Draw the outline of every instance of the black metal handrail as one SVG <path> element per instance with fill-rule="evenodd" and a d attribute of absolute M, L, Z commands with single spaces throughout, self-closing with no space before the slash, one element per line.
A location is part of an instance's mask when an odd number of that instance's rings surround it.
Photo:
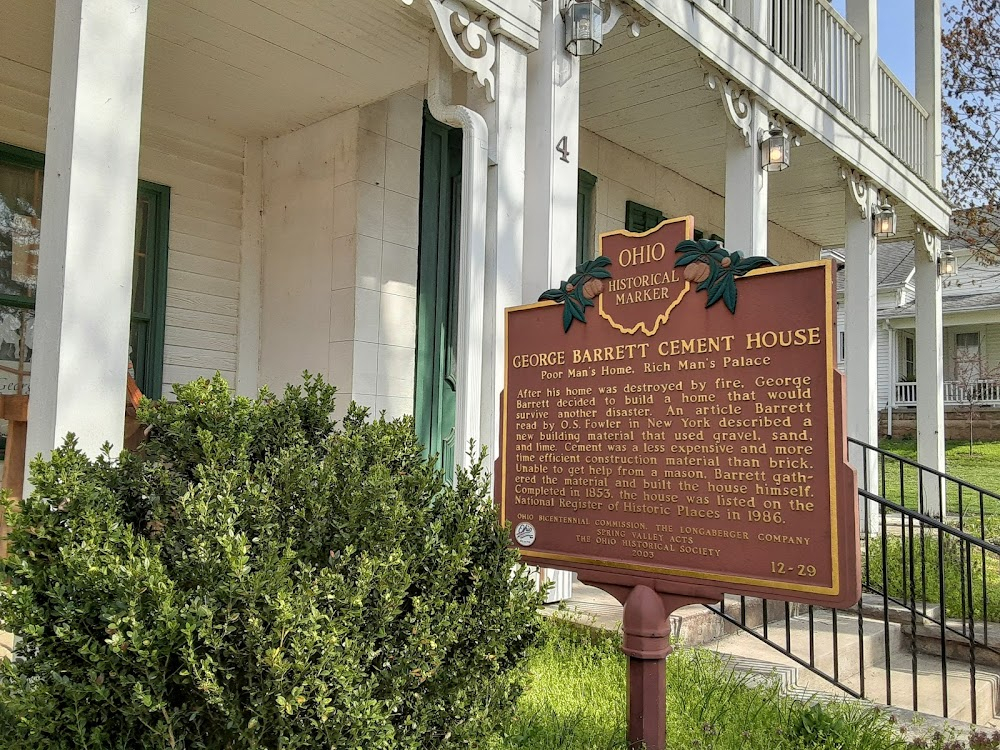
<path fill-rule="evenodd" d="M 957 478 L 942 471 L 919 463 L 915 460 L 906 457 L 869 444 L 854 438 L 848 438 L 848 443 L 864 449 L 875 452 L 886 458 L 890 458 L 920 471 L 936 475 L 941 478 L 961 484 L 976 492 L 995 499 L 1000 500 L 1000 495 L 994 492 Z"/>
<path fill-rule="evenodd" d="M 907 516 L 916 522 L 941 530 L 961 540 L 983 547 L 985 551 L 1000 554 L 1000 546 L 983 539 L 951 525 L 941 519 L 911 509 L 863 489 L 859 488 L 858 492 L 859 496 L 873 501 L 885 507 L 889 511 L 893 511 Z"/>
<path fill-rule="evenodd" d="M 746 598 L 741 597 L 735 612 L 732 605 L 710 607 L 727 621 L 848 694 L 891 705 L 903 705 L 893 699 L 894 687 L 898 695 L 901 679 L 908 683 L 909 699 L 903 707 L 976 722 L 980 721 L 979 688 L 990 680 L 1000 690 L 1000 586 L 990 589 L 991 576 L 1000 577 L 1000 545 L 987 538 L 986 501 L 1000 503 L 1000 495 L 880 448 L 850 440 L 863 459 L 858 494 L 861 509 L 863 562 L 862 581 L 863 597 L 850 612 L 810 606 L 800 616 L 786 602 L 763 602 L 763 623 L 748 623 Z M 937 486 L 939 503 L 928 508 L 924 471 Z M 934 690 L 921 685 L 919 677 L 934 671 L 941 676 Z M 868 475 L 870 463 L 878 467 L 878 483 L 872 488 Z M 958 506 L 957 523 L 948 517 L 948 503 L 954 499 Z M 882 665 L 879 681 L 865 676 L 869 668 Z M 899 465 L 899 485 L 891 485 L 893 461 Z M 990 718 L 995 717 L 1000 694 L 995 694 Z M 967 681 L 968 701 L 957 701 Z M 781 616 L 773 617 L 777 605 Z M 940 509 L 941 516 L 928 510 Z"/>

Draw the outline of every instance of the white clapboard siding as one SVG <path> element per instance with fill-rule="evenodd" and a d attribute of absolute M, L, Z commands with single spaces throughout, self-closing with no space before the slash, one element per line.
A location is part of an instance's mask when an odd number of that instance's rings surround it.
<path fill-rule="evenodd" d="M 175 346 L 167 344 L 165 348 L 164 355 L 165 362 L 181 366 L 211 370 L 212 368 L 233 372 L 236 368 L 236 354 L 182 346 Z"/>
<path fill-rule="evenodd" d="M 892 376 L 892 354 L 891 350 L 892 332 L 880 325 L 877 334 L 877 357 L 878 379 L 878 409 L 886 408 L 889 400 Z"/>
<path fill-rule="evenodd" d="M 232 336 L 224 333 L 207 331 L 168 325 L 166 329 L 166 337 L 174 346 L 220 353 L 236 354 L 235 345 Z"/>
<path fill-rule="evenodd" d="M 171 384 L 220 372 L 231 382 L 235 381 L 241 232 L 244 138 L 148 106 L 144 109 L 140 161 L 140 178 L 171 187 L 166 325 L 164 357 L 164 392 L 169 393 Z M 22 64 L 0 52 L 0 142 L 44 152 L 48 101 L 48 72 L 32 64 Z"/>
<path fill-rule="evenodd" d="M 237 319 L 231 316 L 198 310 L 174 307 L 168 309 L 166 319 L 166 326 L 205 332 L 220 333 L 235 336 L 238 330 L 238 324 Z"/>
<path fill-rule="evenodd" d="M 983 325 L 983 350 L 982 355 L 986 366 L 993 370 L 1000 367 L 1000 323 Z"/>

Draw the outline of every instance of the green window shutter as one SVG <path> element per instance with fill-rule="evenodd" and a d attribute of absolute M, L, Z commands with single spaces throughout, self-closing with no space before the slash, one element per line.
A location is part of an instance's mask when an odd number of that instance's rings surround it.
<path fill-rule="evenodd" d="M 708 239 L 719 242 L 724 245 L 724 239 L 719 235 L 714 233 L 709 235 Z M 703 231 L 696 228 L 694 231 L 694 239 L 699 240 L 704 239 L 705 235 Z"/>
<path fill-rule="evenodd" d="M 580 168 L 578 175 L 577 222 L 577 266 L 593 257 L 593 204 L 594 192 L 597 180 L 596 176 Z"/>
<path fill-rule="evenodd" d="M 626 230 L 633 232 L 644 232 L 653 229 L 665 219 L 664 214 L 660 211 L 632 201 L 627 201 L 626 206 Z"/>
<path fill-rule="evenodd" d="M 140 181 L 137 200 L 135 257 L 133 267 L 133 299 L 130 338 L 131 355 L 137 384 L 143 393 L 151 398 L 159 398 L 162 394 L 162 381 L 167 281 L 168 226 L 170 195 L 168 187 Z"/>

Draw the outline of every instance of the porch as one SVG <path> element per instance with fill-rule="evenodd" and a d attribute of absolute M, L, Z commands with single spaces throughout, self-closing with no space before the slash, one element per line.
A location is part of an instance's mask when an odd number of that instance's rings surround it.
<path fill-rule="evenodd" d="M 968 310 L 969 304 L 988 298 L 981 295 L 960 296 L 953 293 L 943 297 L 944 321 L 942 328 L 942 400 L 945 408 L 1000 406 L 1000 309 Z M 891 407 L 917 407 L 918 375 L 915 363 L 919 344 L 912 318 L 901 317 L 899 311 L 889 311 L 886 318 L 888 325 L 888 350 L 881 344 L 882 373 L 889 386 L 887 395 L 881 387 L 882 395 L 881 402 Z M 899 309 L 912 315 L 911 304 Z"/>
<path fill-rule="evenodd" d="M 598 233 L 627 226 L 644 230 L 664 216 L 694 214 L 705 236 L 721 236 L 731 248 L 788 262 L 817 258 L 823 246 L 842 245 L 861 262 L 849 264 L 849 329 L 873 330 L 875 313 L 866 306 L 873 286 L 873 211 L 886 201 L 895 205 L 898 236 L 912 237 L 925 271 L 932 271 L 948 208 L 935 190 L 934 117 L 905 128 L 873 125 L 881 117 L 895 118 L 890 79 L 880 100 L 861 66 L 874 23 L 855 33 L 820 0 L 799 3 L 793 16 L 775 4 L 766 19 L 748 24 L 709 0 L 695 0 L 699 22 L 666 9 L 660 0 L 644 0 L 638 39 L 627 22 L 611 26 L 602 52 L 582 61 L 565 53 L 558 2 L 521 3 L 543 17 L 533 31 L 495 9 L 493 23 L 455 10 L 456 3 L 343 0 L 337 3 L 162 0 L 137 16 L 91 0 L 76 2 L 97 19 L 85 27 L 95 38 L 79 38 L 80 20 L 54 1 L 0 0 L 0 10 L 22 31 L 0 54 L 0 140 L 50 157 L 33 172 L 37 220 L 44 190 L 45 216 L 37 246 L 37 322 L 31 343 L 0 352 L 10 366 L 31 364 L 34 404 L 28 452 L 44 451 L 72 429 L 89 452 L 116 436 L 131 321 L 136 177 L 169 189 L 161 285 L 149 291 L 163 335 L 144 344 L 160 352 L 161 396 L 173 384 L 220 370 L 242 394 L 296 380 L 304 368 L 328 377 L 343 395 L 392 417 L 421 409 L 421 336 L 443 369 L 455 442 L 495 443 L 500 328 L 503 307 L 526 301 L 565 278 L 580 253 L 594 252 Z M 422 178 L 424 102 L 443 124 L 463 131 L 460 192 L 429 206 Z M 869 438 L 877 407 L 869 397 L 874 361 L 861 336 L 851 336 L 850 434 Z M 460 259 L 431 308 L 453 316 L 454 326 L 421 311 L 429 296 L 421 257 L 432 239 Z M 789 169 L 773 173 L 762 168 L 761 136 L 773 127 L 794 142 Z M 420 216 L 447 203 L 449 229 L 427 236 Z M 76 101 L 114 101 L 118 116 L 88 109 L 68 113 Z M 921 293 L 933 299 L 937 275 L 924 273 Z M 474 56 L 469 35 L 481 35 L 487 56 Z M 101 55 L 113 33 L 122 59 Z M 86 182 L 60 182 L 72 166 Z M 10 373 L 24 393 L 28 369 Z M 34 308 L 33 278 L 21 301 Z M 892 145 L 890 134 L 908 132 L 906 143 Z M 96 153 L 106 172 L 86 168 Z"/>
<path fill-rule="evenodd" d="M 943 399 L 946 407 L 958 407 L 970 405 L 996 407 L 1000 406 L 1000 382 L 995 379 L 982 379 L 969 382 L 951 381 L 943 381 Z M 917 391 L 916 382 L 896 382 L 893 405 L 901 407 L 917 407 Z"/>

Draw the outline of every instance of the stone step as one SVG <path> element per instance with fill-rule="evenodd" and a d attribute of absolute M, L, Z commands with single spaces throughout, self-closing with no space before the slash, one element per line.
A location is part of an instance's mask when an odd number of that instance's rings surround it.
<path fill-rule="evenodd" d="M 978 672 L 975 682 L 976 714 L 973 718 L 971 682 L 967 671 L 962 671 L 962 666 L 948 665 L 947 682 L 942 677 L 939 661 L 932 657 L 918 656 L 916 703 L 914 705 L 912 672 L 909 663 L 904 667 L 895 661 L 890 672 L 890 682 L 887 688 L 883 665 L 872 665 L 865 670 L 864 699 L 877 705 L 897 707 L 903 713 L 915 712 L 934 717 L 944 717 L 944 684 L 948 686 L 948 720 L 975 723 L 979 726 L 1000 727 L 998 674 Z M 778 680 L 784 693 L 805 701 L 852 699 L 853 695 L 775 652 L 775 657 L 764 660 L 722 654 L 730 667 L 760 680 Z M 856 692 L 861 692 L 859 675 L 845 681 Z"/>
<path fill-rule="evenodd" d="M 598 588 L 575 582 L 573 588 L 573 598 L 559 605 L 547 605 L 542 612 L 546 614 L 566 614 L 584 624 L 606 630 L 617 631 L 621 626 L 623 607 L 614 597 Z M 677 610 L 671 615 L 672 638 L 686 645 L 701 645 L 740 631 L 739 627 L 728 622 L 702 605 L 691 605 Z M 763 600 L 746 597 L 741 611 L 740 597 L 726 596 L 725 601 L 726 612 L 735 619 L 740 620 L 741 616 L 748 627 L 759 627 L 764 621 L 765 616 Z M 772 622 L 785 619 L 785 602 L 767 601 L 767 619 Z M 808 609 L 805 605 L 790 604 L 789 611 L 793 616 L 804 612 Z"/>
<path fill-rule="evenodd" d="M 944 715 L 943 694 L 947 686 L 949 720 L 972 721 L 973 694 L 978 724 L 1000 728 L 1000 668 L 984 664 L 977 649 L 977 671 L 974 681 L 970 676 L 970 664 L 954 660 L 946 661 L 946 676 L 942 676 L 940 657 L 926 652 L 940 646 L 940 626 L 921 616 L 917 626 L 916 707 L 913 698 L 913 660 L 908 633 L 913 628 L 910 610 L 891 604 L 886 612 L 882 596 L 866 595 L 861 602 L 863 637 L 859 637 L 858 607 L 836 613 L 824 608 L 814 608 L 811 650 L 808 607 L 790 604 L 788 627 L 784 602 L 768 601 L 766 617 L 762 600 L 747 598 L 743 612 L 747 626 L 762 636 L 766 618 L 768 640 L 783 647 L 789 643 L 793 654 L 837 679 L 840 683 L 878 704 L 895 706 L 902 712 L 915 710 L 937 718 Z M 700 605 L 678 609 L 671 618 L 674 636 L 687 646 L 703 646 L 720 654 L 735 668 L 762 678 L 779 679 L 785 692 L 804 699 L 844 698 L 851 695 L 767 644 Z M 614 631 L 621 628 L 622 605 L 604 591 L 576 583 L 573 598 L 563 609 L 590 625 Z M 735 620 L 740 618 L 740 597 L 726 597 L 726 610 Z M 940 618 L 940 608 L 935 605 L 920 605 L 928 618 Z M 989 624 L 989 644 L 994 647 L 997 624 Z M 977 635 L 984 633 L 982 623 L 976 624 Z M 885 665 L 888 657 L 889 683 L 887 687 Z M 959 629 L 961 624 L 949 622 L 949 626 Z M 834 642 L 834 617 L 837 635 Z M 949 655 L 954 647 L 949 640 Z"/>
<path fill-rule="evenodd" d="M 962 661 L 967 663 L 971 662 L 973 648 L 977 665 L 994 668 L 1000 668 L 1000 624 L 980 621 L 972 623 L 971 629 L 968 623 L 950 619 L 945 621 L 945 629 L 943 642 L 940 624 L 926 622 L 918 623 L 915 629 L 909 621 L 901 625 L 905 649 L 909 650 L 911 639 L 915 644 L 916 650 L 922 653 L 940 657 L 943 645 L 947 658 Z M 972 637 L 962 636 L 962 632 L 971 633 Z"/>
<path fill-rule="evenodd" d="M 883 616 L 891 622 L 902 624 L 912 622 L 913 616 L 910 608 L 893 602 L 878 594 L 866 593 L 862 595 L 861 606 L 861 612 L 864 617 L 879 620 L 883 619 Z M 941 615 L 941 605 L 922 602 L 916 602 L 916 608 L 918 613 L 917 620 L 918 624 L 926 624 L 933 620 L 938 620 Z M 848 611 L 857 612 L 858 607 L 854 606 Z"/>
<path fill-rule="evenodd" d="M 836 628 L 834 628 L 834 612 L 817 608 L 813 615 L 813 625 L 811 629 L 808 615 L 793 617 L 787 623 L 783 620 L 769 624 L 765 638 L 816 668 L 841 680 L 857 675 L 863 668 L 883 662 L 887 649 L 890 653 L 899 648 L 901 637 L 899 625 L 866 619 L 862 620 L 863 634 L 859 633 L 858 616 L 843 612 L 836 613 Z M 781 655 L 771 645 L 747 633 L 740 633 L 718 640 L 708 646 L 714 650 L 731 655 L 766 661 L 771 653 Z M 764 636 L 764 627 L 755 630 L 759 636 Z"/>
<path fill-rule="evenodd" d="M 1000 726 L 1000 705 L 1000 677 L 997 673 L 979 669 L 973 679 L 968 665 L 946 660 L 943 674 L 940 658 L 917 653 L 915 670 L 913 654 L 903 651 L 890 653 L 889 669 L 884 663 L 868 667 L 864 674 L 865 680 L 862 688 L 860 674 L 844 679 L 843 683 L 857 692 L 863 692 L 866 699 L 884 705 L 892 705 L 909 710 L 945 718 L 945 698 L 947 698 L 947 718 L 970 722 L 991 726 Z M 800 669 L 797 678 L 797 685 L 805 690 L 838 693 L 837 689 L 821 677 Z M 973 715 L 973 699 L 977 710 Z"/>

